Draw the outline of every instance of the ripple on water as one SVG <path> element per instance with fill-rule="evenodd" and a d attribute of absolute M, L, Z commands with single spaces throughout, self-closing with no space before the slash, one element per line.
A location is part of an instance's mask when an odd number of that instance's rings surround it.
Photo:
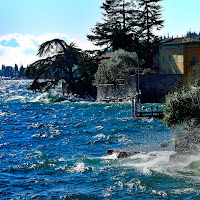
<path fill-rule="evenodd" d="M 79 103 L 61 102 L 54 103 L 55 100 L 60 97 L 58 93 L 44 94 L 34 93 L 26 90 L 26 88 L 31 81 L 27 80 L 23 81 L 10 81 L 0 82 L 0 195 L 2 199 L 47 199 L 50 197 L 57 199 L 164 199 L 172 198 L 183 199 L 191 198 L 198 199 L 200 185 L 199 166 L 200 158 L 197 152 L 190 155 L 173 151 L 173 132 L 169 130 L 160 120 L 143 118 L 144 119 L 131 119 L 131 104 L 117 103 L 110 104 L 92 103 L 83 102 Z M 130 151 L 138 151 L 142 152 L 128 158 L 121 159 L 117 158 L 118 154 L 108 155 L 104 155 L 108 149 L 118 149 Z M 169 147 L 163 148 L 159 146 L 163 143 L 169 143 Z M 150 105 L 145 105 L 148 109 Z"/>

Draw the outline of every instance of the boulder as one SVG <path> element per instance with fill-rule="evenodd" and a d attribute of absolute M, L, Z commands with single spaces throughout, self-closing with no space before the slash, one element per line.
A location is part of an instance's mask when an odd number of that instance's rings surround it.
<path fill-rule="evenodd" d="M 115 153 L 117 153 L 117 158 L 125 158 L 133 156 L 137 154 L 142 153 L 138 151 L 134 152 L 122 150 L 114 149 L 108 149 L 107 151 L 107 155 L 111 155 Z"/>

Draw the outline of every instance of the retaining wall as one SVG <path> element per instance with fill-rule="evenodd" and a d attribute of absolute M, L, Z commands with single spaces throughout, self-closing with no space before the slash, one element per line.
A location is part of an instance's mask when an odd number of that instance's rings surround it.
<path fill-rule="evenodd" d="M 125 100 L 130 100 L 131 98 L 136 92 L 138 88 L 141 90 L 141 99 L 143 103 L 155 103 L 164 102 L 165 100 L 165 95 L 170 91 L 175 90 L 183 86 L 183 75 L 178 75 L 159 74 L 150 74 L 146 75 L 140 75 L 139 77 L 136 75 L 129 76 L 125 78 L 124 83 L 125 84 L 99 84 L 97 87 L 97 100 L 100 101 L 103 99 L 109 98 L 112 100 L 120 99 Z"/>

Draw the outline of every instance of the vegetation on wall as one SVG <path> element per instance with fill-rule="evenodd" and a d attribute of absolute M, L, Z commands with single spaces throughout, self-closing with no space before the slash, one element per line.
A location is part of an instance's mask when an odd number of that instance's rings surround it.
<path fill-rule="evenodd" d="M 156 72 L 151 68 L 147 68 L 143 70 L 142 75 L 149 74 L 155 74 Z"/>
<path fill-rule="evenodd" d="M 117 79 L 122 78 L 123 78 L 128 75 L 133 74 L 138 70 L 138 58 L 136 53 L 131 52 L 127 52 L 121 49 L 115 51 L 113 56 L 106 62 L 102 62 L 99 66 L 97 71 L 95 75 L 95 82 L 98 84 L 104 84 L 113 83 L 117 83 Z"/>

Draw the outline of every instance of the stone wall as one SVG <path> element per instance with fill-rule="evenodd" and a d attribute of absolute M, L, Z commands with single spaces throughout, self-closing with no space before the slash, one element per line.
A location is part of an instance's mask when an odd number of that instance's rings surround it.
<path fill-rule="evenodd" d="M 141 95 L 141 99 L 143 103 L 149 103 L 164 102 L 165 100 L 165 95 L 170 91 L 174 90 L 183 86 L 183 75 L 151 74 L 147 74 L 149 75 L 140 75 L 138 80 L 138 76 L 136 75 L 129 76 L 125 78 L 124 83 L 125 84 L 99 84 L 97 87 L 97 99 L 98 101 L 102 101 L 102 99 L 106 99 L 108 98 L 114 101 L 118 99 L 125 100 L 130 100 L 133 95 L 135 94 L 138 89 L 140 89 L 142 93 Z"/>
<path fill-rule="evenodd" d="M 165 100 L 165 96 L 167 93 L 183 86 L 183 75 L 169 74 L 147 74 L 149 75 L 144 75 L 139 77 L 140 87 L 142 94 L 141 93 L 141 98 L 142 102 L 146 102 L 150 103 L 157 102 L 164 102 Z"/>

